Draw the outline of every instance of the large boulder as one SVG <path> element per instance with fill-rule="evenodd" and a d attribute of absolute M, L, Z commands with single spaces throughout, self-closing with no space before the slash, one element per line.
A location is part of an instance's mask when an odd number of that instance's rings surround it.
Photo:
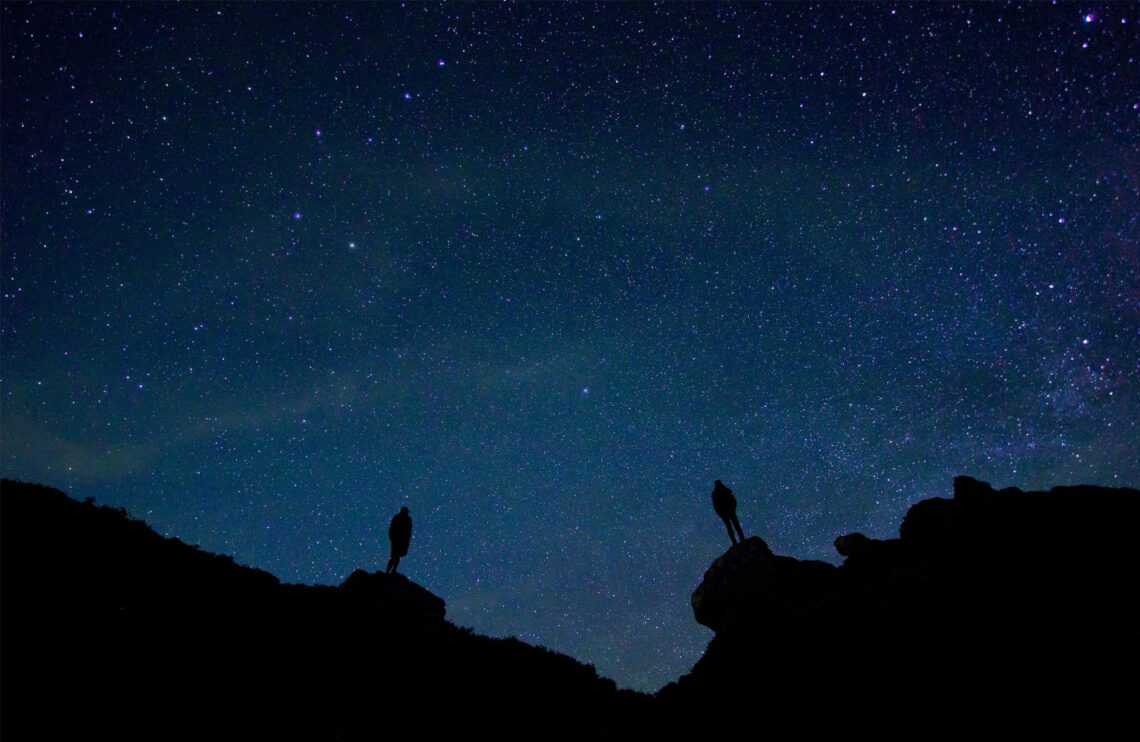
<path fill-rule="evenodd" d="M 443 620 L 446 612 L 445 601 L 419 585 L 400 574 L 372 573 L 357 568 L 337 589 L 357 599 L 364 601 L 393 617 L 433 620 Z"/>
<path fill-rule="evenodd" d="M 745 625 L 758 615 L 782 612 L 792 605 L 799 605 L 831 582 L 836 569 L 826 562 L 797 560 L 790 557 L 775 555 L 761 538 L 753 536 L 735 545 L 712 563 L 690 599 L 695 618 L 700 623 L 718 632 L 733 626 Z"/>

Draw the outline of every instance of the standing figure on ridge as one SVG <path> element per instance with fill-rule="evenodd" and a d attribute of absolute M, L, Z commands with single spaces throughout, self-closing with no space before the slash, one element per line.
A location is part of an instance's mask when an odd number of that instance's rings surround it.
<path fill-rule="evenodd" d="M 713 507 L 725 524 L 733 544 L 737 544 L 737 533 L 741 543 L 745 539 L 736 514 L 737 502 L 731 490 L 724 485 L 720 480 L 716 480 L 712 496 Z M 736 534 L 732 531 L 735 526 Z"/>
<path fill-rule="evenodd" d="M 391 542 L 391 556 L 386 569 L 387 574 L 395 573 L 401 557 L 406 556 L 411 536 L 412 526 L 412 521 L 407 507 L 402 507 L 399 513 L 395 515 L 391 521 L 388 534 Z"/>

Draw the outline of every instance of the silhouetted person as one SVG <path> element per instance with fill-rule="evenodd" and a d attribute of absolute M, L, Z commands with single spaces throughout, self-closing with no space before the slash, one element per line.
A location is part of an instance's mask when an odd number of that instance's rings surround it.
<path fill-rule="evenodd" d="M 724 485 L 720 480 L 716 480 L 712 496 L 713 505 L 716 512 L 724 522 L 733 544 L 737 544 L 737 533 L 741 542 L 745 539 L 736 514 L 737 502 L 731 490 Z M 736 533 L 732 532 L 735 526 Z"/>
<path fill-rule="evenodd" d="M 412 526 L 412 521 L 407 507 L 402 507 L 401 511 L 393 517 L 389 529 L 389 536 L 391 543 L 391 556 L 385 572 L 389 574 L 395 573 L 401 557 L 406 556 L 411 536 Z"/>

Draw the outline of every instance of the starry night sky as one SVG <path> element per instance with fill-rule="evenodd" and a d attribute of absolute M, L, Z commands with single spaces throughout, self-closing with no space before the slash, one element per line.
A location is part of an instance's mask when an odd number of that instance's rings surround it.
<path fill-rule="evenodd" d="M 743 529 L 784 555 L 837 561 L 832 539 L 849 531 L 892 537 L 910 503 L 948 494 L 956 473 L 1029 489 L 1065 484 L 1140 485 L 1140 10 L 1136 5 L 592 5 L 6 4 L 2 5 L 2 337 L 2 473 L 124 508 L 162 532 L 298 583 L 339 584 L 354 568 L 384 569 L 390 516 L 407 504 L 416 525 L 402 572 L 444 598 L 454 623 L 564 651 L 626 686 L 652 691 L 690 669 L 712 634 L 693 620 L 688 598 L 710 562 L 730 545 L 709 498 L 718 477 L 736 492 Z"/>

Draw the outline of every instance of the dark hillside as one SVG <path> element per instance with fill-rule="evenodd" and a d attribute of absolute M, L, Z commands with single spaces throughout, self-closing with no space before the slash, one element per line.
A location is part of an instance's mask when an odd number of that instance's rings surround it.
<path fill-rule="evenodd" d="M 611 738 L 620 734 L 626 708 L 649 703 L 649 698 L 615 690 L 614 684 L 573 659 L 518 642 L 477 636 L 445 621 L 443 601 L 401 576 L 356 572 L 340 587 L 282 585 L 272 575 L 163 537 L 119 510 L 76 502 L 57 490 L 5 480 L 0 498 L 3 628 L 3 735 L 5 739 L 81 739 L 96 732 L 121 738 L 300 739 L 375 739 L 398 733 L 429 739 L 465 735 L 476 729 L 500 738 Z"/>

